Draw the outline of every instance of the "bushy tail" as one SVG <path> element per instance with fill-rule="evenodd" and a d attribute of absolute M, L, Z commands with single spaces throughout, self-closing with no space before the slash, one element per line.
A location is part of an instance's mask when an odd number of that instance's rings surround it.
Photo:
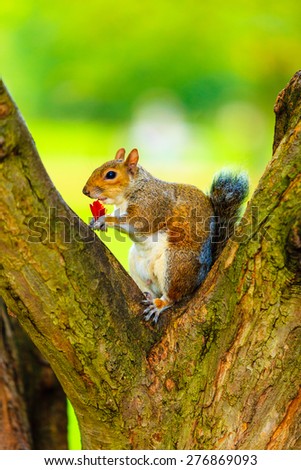
<path fill-rule="evenodd" d="M 216 175 L 212 183 L 209 196 L 213 206 L 215 218 L 214 219 L 214 225 L 212 237 L 212 249 L 213 261 L 216 259 L 224 247 L 227 241 L 233 234 L 235 224 L 239 218 L 241 206 L 248 194 L 249 190 L 249 182 L 247 174 L 243 172 L 239 173 L 233 173 L 228 171 L 224 171 Z"/>

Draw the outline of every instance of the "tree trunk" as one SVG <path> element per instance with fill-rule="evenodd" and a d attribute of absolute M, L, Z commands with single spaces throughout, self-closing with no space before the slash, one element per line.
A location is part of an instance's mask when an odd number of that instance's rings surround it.
<path fill-rule="evenodd" d="M 15 319 L 8 317 L 4 302 L 0 299 L 0 313 L 1 331 L 0 354 L 0 411 L 0 449 L 67 449 L 67 420 L 65 395 L 49 364 L 42 358 L 41 354 Z"/>
<path fill-rule="evenodd" d="M 0 292 L 8 306 L 51 366 L 74 407 L 80 427 L 84 449 L 301 449 L 301 394 L 300 389 L 301 353 L 301 208 L 301 75 L 299 71 L 279 96 L 275 109 L 277 117 L 273 157 L 260 181 L 234 237 L 230 240 L 203 284 L 190 299 L 186 299 L 165 313 L 157 328 L 144 323 L 141 317 L 142 293 L 106 247 L 63 201 L 47 175 L 24 123 L 3 84 L 0 91 L 1 225 Z"/>
<path fill-rule="evenodd" d="M 30 449 L 32 444 L 30 430 L 24 397 L 24 392 L 17 356 L 17 351 L 13 340 L 11 327 L 7 316 L 4 302 L 0 299 L 0 326 L 1 330 L 0 345 L 0 449 Z"/>

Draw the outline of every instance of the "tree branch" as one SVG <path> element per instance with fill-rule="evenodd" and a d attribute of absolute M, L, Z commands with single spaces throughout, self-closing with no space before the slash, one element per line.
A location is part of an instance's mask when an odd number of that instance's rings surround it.
<path fill-rule="evenodd" d="M 273 154 L 274 154 L 278 146 L 285 135 L 295 128 L 300 118 L 301 110 L 300 92 L 301 90 L 301 71 L 298 71 L 292 78 L 289 84 L 278 95 L 274 108 L 276 116 L 275 130 L 273 148 Z"/>

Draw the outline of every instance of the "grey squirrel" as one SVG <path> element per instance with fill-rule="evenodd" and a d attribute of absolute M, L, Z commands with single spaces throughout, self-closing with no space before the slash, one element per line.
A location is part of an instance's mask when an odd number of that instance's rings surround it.
<path fill-rule="evenodd" d="M 208 196 L 193 185 L 164 182 L 154 177 L 138 164 L 139 156 L 137 149 L 133 149 L 125 159 L 125 149 L 117 150 L 115 159 L 107 162 L 93 172 L 83 190 L 84 194 L 105 204 L 115 204 L 115 212 L 111 215 L 105 215 L 96 220 L 92 220 L 91 228 L 102 230 L 112 227 L 127 233 L 133 241 L 129 254 L 130 274 L 145 295 L 145 319 L 157 322 L 160 315 L 164 310 L 194 291 L 205 279 L 213 263 L 232 234 L 243 202 L 247 196 L 249 187 L 248 178 L 245 173 L 220 172 L 214 179 Z"/>

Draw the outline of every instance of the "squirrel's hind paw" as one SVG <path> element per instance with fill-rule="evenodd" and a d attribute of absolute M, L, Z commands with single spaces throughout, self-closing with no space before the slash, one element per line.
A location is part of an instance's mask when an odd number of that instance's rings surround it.
<path fill-rule="evenodd" d="M 161 309 L 160 311 L 153 303 L 147 307 L 143 312 L 145 321 L 147 321 L 151 320 L 156 324 L 158 321 L 159 317 L 161 313 Z"/>
<path fill-rule="evenodd" d="M 146 300 L 143 300 L 142 303 L 147 306 L 143 312 L 145 321 L 149 321 L 150 320 L 154 322 L 156 324 L 158 321 L 160 314 L 172 305 L 167 303 L 169 302 L 159 298 L 152 299 L 150 294 L 149 293 L 145 293 L 146 297 Z"/>

